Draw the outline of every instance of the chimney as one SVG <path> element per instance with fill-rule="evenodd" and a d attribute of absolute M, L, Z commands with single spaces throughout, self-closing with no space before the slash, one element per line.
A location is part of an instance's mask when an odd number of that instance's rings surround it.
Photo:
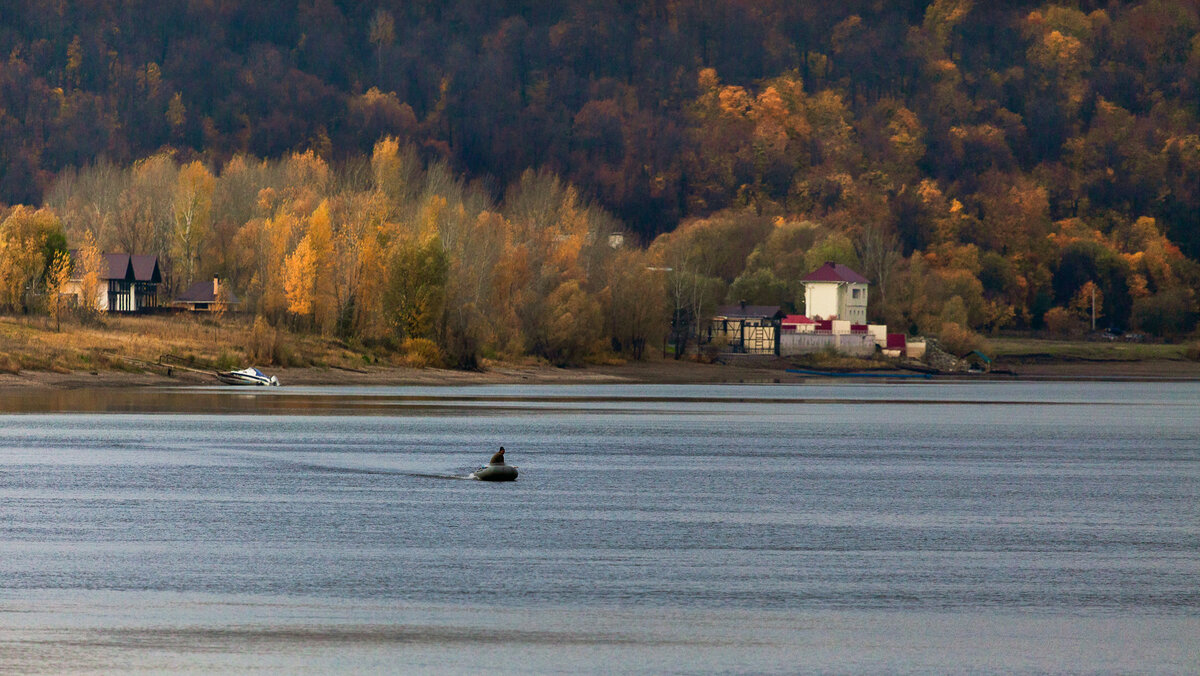
<path fill-rule="evenodd" d="M 213 296 L 214 300 L 219 300 L 219 280 L 218 276 L 214 275 L 212 284 Z"/>

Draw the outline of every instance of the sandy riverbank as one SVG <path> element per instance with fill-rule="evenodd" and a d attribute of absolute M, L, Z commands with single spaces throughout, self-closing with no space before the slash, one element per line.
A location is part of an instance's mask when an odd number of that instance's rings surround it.
<path fill-rule="evenodd" d="M 480 371 L 463 371 L 427 368 L 380 367 L 354 371 L 323 367 L 266 369 L 287 385 L 377 386 L 434 385 L 552 384 L 679 384 L 796 383 L 830 379 L 834 377 L 788 373 L 786 361 L 765 359 L 737 364 L 703 364 L 694 362 L 655 359 L 647 361 L 573 368 L 559 368 L 547 365 L 493 364 Z M 963 381 L 978 379 L 1100 380 L 1200 380 L 1200 362 L 1169 360 L 1117 361 L 1075 361 L 998 362 L 997 368 L 1013 372 L 993 375 L 936 375 L 934 380 Z M 15 374 L 0 374 L 0 388 L 59 388 L 202 385 L 218 384 L 213 377 L 198 373 L 176 370 L 169 375 L 151 372 L 104 371 L 63 373 L 23 370 Z M 874 372 L 881 376 L 891 373 L 906 375 L 912 372 L 883 370 Z"/>

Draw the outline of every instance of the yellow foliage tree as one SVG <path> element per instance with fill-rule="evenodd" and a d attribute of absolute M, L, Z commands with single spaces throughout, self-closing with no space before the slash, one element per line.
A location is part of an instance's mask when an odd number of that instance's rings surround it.
<path fill-rule="evenodd" d="M 578 281 L 570 280 L 562 284 L 551 293 L 543 307 L 543 316 L 540 325 L 540 334 L 535 337 L 535 350 L 557 365 L 577 364 L 596 349 L 603 330 L 603 317 L 598 302 L 584 290 Z"/>
<path fill-rule="evenodd" d="M 333 229 L 328 201 L 323 201 L 308 219 L 308 232 L 306 236 L 313 261 L 312 266 L 313 277 L 312 284 L 312 314 L 315 325 L 327 333 L 332 329 L 336 318 L 336 300 L 333 276 L 334 254 Z"/>
<path fill-rule="evenodd" d="M 412 173 L 415 171 L 416 157 L 408 148 L 402 150 L 396 137 L 386 136 L 375 144 L 371 158 L 371 166 L 375 189 L 392 200 L 404 201 L 414 190 Z"/>
<path fill-rule="evenodd" d="M 55 251 L 65 249 L 66 243 L 61 222 L 55 212 L 46 208 L 36 210 L 23 206 L 19 206 L 0 221 L 0 306 L 19 312 L 26 312 L 30 310 L 29 306 L 42 282 Z"/>
<path fill-rule="evenodd" d="M 103 282 L 104 267 L 105 263 L 102 252 L 90 230 L 85 235 L 84 241 L 78 252 L 78 269 L 75 274 L 81 279 L 79 306 L 82 316 L 86 319 L 94 319 L 102 309 L 101 286 Z"/>
<path fill-rule="evenodd" d="M 313 313 L 317 264 L 310 241 L 307 235 L 297 246 L 295 250 L 287 257 L 284 269 L 284 283 L 288 311 L 296 316 L 307 317 Z"/>
<path fill-rule="evenodd" d="M 0 306 L 16 312 L 26 311 L 26 294 L 43 273 L 45 264 L 44 248 L 47 233 L 57 221 L 51 212 L 44 210 L 35 211 L 19 205 L 0 225 Z"/>
<path fill-rule="evenodd" d="M 47 282 L 46 287 L 48 309 L 50 316 L 54 319 L 57 331 L 61 330 L 61 319 L 68 307 L 68 300 L 65 294 L 72 272 L 70 255 L 63 250 L 55 253 L 46 275 Z"/>
<path fill-rule="evenodd" d="M 262 224 L 262 243 L 258 250 L 259 269 L 256 273 L 261 291 L 260 310 L 268 319 L 278 321 L 289 308 L 290 300 L 286 291 L 285 278 L 289 251 L 294 251 L 293 243 L 295 235 L 300 229 L 299 219 L 288 211 L 281 210 Z"/>
<path fill-rule="evenodd" d="M 386 334 L 387 326 L 384 316 L 384 298 L 387 276 L 387 261 L 377 233 L 369 233 L 362 238 L 358 266 L 361 276 L 355 299 L 355 318 L 354 323 L 356 332 L 364 338 L 377 339 Z"/>

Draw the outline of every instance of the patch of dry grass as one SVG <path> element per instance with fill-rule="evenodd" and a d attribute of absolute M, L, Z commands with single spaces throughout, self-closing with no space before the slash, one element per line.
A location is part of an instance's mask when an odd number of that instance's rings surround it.
<path fill-rule="evenodd" d="M 168 314 L 149 316 L 105 316 L 99 325 L 64 323 L 61 331 L 55 331 L 53 322 L 41 317 L 0 317 L 0 370 L 68 371 L 137 370 L 141 368 L 125 358 L 154 363 L 165 355 L 174 355 L 204 368 L 239 368 L 254 361 L 250 349 L 253 323 L 247 318 L 227 315 L 220 320 L 184 314 Z M 293 333 L 279 329 L 279 348 L 275 361 L 284 366 L 363 366 L 364 358 L 362 352 L 351 349 L 341 342 L 318 335 Z"/>
<path fill-rule="evenodd" d="M 992 350 L 989 356 L 1016 360 L 1040 357 L 1058 360 L 1115 361 L 1176 360 L 1185 359 L 1185 345 L 1113 341 L 1080 341 L 1006 337 L 989 339 Z"/>
<path fill-rule="evenodd" d="M 819 352 L 788 357 L 790 363 L 797 367 L 843 371 L 858 370 L 867 371 L 875 369 L 888 368 L 893 367 L 892 363 L 877 359 L 863 358 L 839 354 L 829 351 Z"/>

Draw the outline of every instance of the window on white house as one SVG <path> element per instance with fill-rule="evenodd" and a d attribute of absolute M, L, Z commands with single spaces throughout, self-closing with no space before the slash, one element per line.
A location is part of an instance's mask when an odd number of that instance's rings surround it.
<path fill-rule="evenodd" d="M 860 298 L 861 290 L 859 289 L 852 289 L 852 298 L 856 299 Z"/>

